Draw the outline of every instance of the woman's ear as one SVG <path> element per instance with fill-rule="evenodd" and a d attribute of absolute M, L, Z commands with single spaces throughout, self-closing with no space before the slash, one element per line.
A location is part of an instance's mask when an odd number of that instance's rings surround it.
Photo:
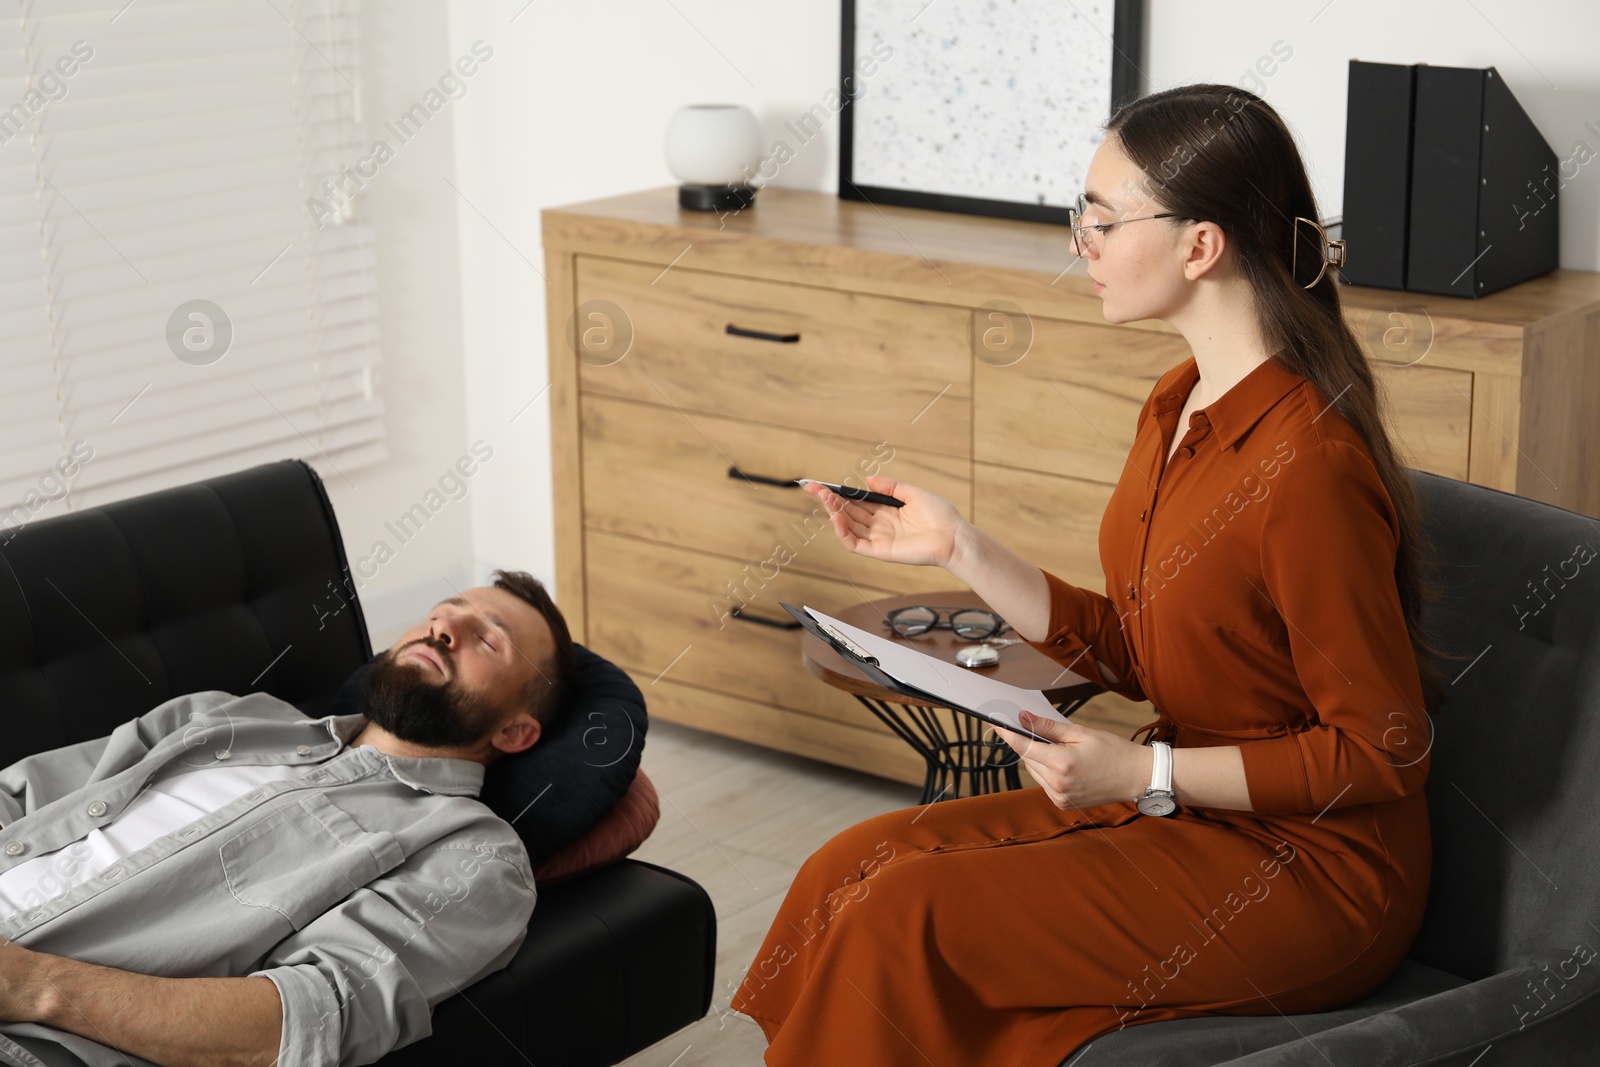
<path fill-rule="evenodd" d="M 1197 280 L 1216 267 L 1221 260 L 1227 246 L 1227 240 L 1224 231 L 1214 222 L 1202 221 L 1190 224 L 1182 246 L 1184 256 L 1183 267 L 1186 278 L 1191 281 Z"/>

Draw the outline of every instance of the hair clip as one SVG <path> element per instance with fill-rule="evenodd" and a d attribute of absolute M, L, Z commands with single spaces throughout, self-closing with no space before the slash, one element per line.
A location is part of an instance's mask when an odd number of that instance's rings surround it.
<path fill-rule="evenodd" d="M 1321 279 L 1330 265 L 1337 269 L 1343 268 L 1346 261 L 1346 241 L 1342 239 L 1329 241 L 1324 228 L 1314 220 L 1298 216 L 1294 218 L 1294 231 L 1291 272 L 1293 277 L 1298 277 L 1298 266 L 1297 262 L 1299 243 L 1298 225 L 1303 222 L 1315 227 L 1320 235 L 1324 250 L 1322 265 L 1315 279 L 1301 288 L 1309 290 L 1314 287 Z"/>

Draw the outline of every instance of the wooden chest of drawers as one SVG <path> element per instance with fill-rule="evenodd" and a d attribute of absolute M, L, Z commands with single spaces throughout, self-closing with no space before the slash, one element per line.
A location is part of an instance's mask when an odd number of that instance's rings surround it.
<path fill-rule="evenodd" d="M 1137 412 L 1159 376 L 1190 355 L 1183 338 L 1160 321 L 1108 326 L 1060 227 L 858 203 L 815 192 L 768 187 L 753 210 L 725 217 L 679 209 L 673 186 L 544 211 L 558 598 L 578 640 L 630 670 L 656 716 L 909 782 L 922 781 L 923 762 L 856 702 L 807 675 L 779 600 L 838 608 L 878 596 L 951 587 L 945 571 L 880 563 L 843 550 L 815 499 L 783 483 L 801 475 L 841 481 L 882 473 L 937 492 L 1028 559 L 1074 583 L 1104 591 L 1097 546 L 1099 521 L 1132 439 Z M 1562 271 L 1477 301 L 1347 287 L 1346 315 L 1372 351 L 1396 434 L 1412 466 L 1600 515 L 1600 274 Z M 1107 693 L 1078 713 L 1084 721 L 1127 733 L 1153 713 Z"/>

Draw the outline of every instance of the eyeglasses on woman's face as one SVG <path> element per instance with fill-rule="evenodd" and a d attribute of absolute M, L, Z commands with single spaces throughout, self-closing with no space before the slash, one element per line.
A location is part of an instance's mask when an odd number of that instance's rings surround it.
<path fill-rule="evenodd" d="M 1079 194 L 1074 206 L 1067 209 L 1070 225 L 1073 231 L 1074 253 L 1080 256 L 1086 255 L 1092 240 L 1097 253 L 1104 242 L 1105 236 L 1112 227 L 1124 223 L 1164 218 L 1182 218 L 1179 214 L 1170 212 L 1100 223 L 1087 223 L 1083 221 L 1089 206 L 1085 194 Z"/>

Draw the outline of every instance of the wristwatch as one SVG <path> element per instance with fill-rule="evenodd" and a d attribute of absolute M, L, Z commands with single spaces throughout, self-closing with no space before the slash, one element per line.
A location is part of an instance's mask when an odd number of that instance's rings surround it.
<path fill-rule="evenodd" d="M 1164 816 L 1172 814 L 1176 809 L 1175 795 L 1172 788 L 1172 758 L 1170 742 L 1154 741 L 1150 743 L 1154 751 L 1154 764 L 1151 785 L 1137 801 L 1137 807 L 1140 813 L 1146 815 Z"/>

